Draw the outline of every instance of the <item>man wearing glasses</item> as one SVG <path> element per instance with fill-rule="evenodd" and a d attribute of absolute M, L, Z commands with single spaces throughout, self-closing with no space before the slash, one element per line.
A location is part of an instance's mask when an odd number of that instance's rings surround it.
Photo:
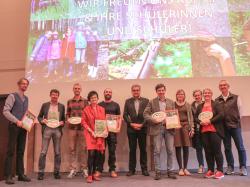
<path fill-rule="evenodd" d="M 219 83 L 219 88 L 221 92 L 221 95 L 215 100 L 218 102 L 222 105 L 222 107 L 224 114 L 224 119 L 225 137 L 223 141 L 225 149 L 225 153 L 228 166 L 228 167 L 225 174 L 230 175 L 234 173 L 234 158 L 232 153 L 232 149 L 231 138 L 233 138 L 235 144 L 238 151 L 239 159 L 240 171 L 240 175 L 243 176 L 247 176 L 246 159 L 246 151 L 244 147 L 242 135 L 241 130 L 241 121 L 240 121 L 242 114 L 242 106 L 241 101 L 239 96 L 231 93 L 229 90 L 230 86 L 228 82 L 225 80 L 221 80 Z"/>
<path fill-rule="evenodd" d="M 139 85 L 132 85 L 131 89 L 132 95 L 132 97 L 126 100 L 124 108 L 124 112 L 123 117 L 127 125 L 127 132 L 129 144 L 129 171 L 126 176 L 131 176 L 135 174 L 136 166 L 136 153 L 137 143 L 138 141 L 140 152 L 140 162 L 142 173 L 142 175 L 146 176 L 150 176 L 149 175 L 147 168 L 147 158 L 146 145 L 147 129 L 143 115 L 144 110 L 147 105 L 149 101 L 147 98 L 145 98 L 141 97 L 141 86 Z"/>

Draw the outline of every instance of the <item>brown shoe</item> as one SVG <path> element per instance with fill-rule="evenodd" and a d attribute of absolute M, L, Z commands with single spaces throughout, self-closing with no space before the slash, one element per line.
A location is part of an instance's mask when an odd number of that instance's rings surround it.
<path fill-rule="evenodd" d="M 97 170 L 93 176 L 96 177 L 101 177 L 101 172 L 98 171 Z"/>
<path fill-rule="evenodd" d="M 101 181 L 101 178 L 97 176 L 94 175 L 93 178 L 93 180 L 97 181 Z"/>
<path fill-rule="evenodd" d="M 113 178 L 117 178 L 118 176 L 116 172 L 115 171 L 111 171 L 110 174 L 111 177 Z"/>
<path fill-rule="evenodd" d="M 168 177 L 168 178 L 173 179 L 177 179 L 177 178 L 175 174 L 176 173 L 174 173 L 170 171 L 167 173 Z"/>

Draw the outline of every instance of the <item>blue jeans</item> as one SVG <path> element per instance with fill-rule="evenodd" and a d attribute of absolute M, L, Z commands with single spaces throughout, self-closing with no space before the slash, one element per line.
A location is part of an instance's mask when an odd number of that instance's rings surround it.
<path fill-rule="evenodd" d="M 195 132 L 193 139 L 193 144 L 195 145 L 193 145 L 196 150 L 196 154 L 199 165 L 200 166 L 204 166 L 204 161 L 203 152 L 203 148 L 201 136 L 201 134 L 198 130 L 198 132 Z"/>
<path fill-rule="evenodd" d="M 57 59 L 52 59 L 54 60 L 49 60 L 48 67 L 48 74 L 51 74 L 55 72 L 55 70 L 58 70 L 59 62 L 59 60 Z"/>
<path fill-rule="evenodd" d="M 246 166 L 246 152 L 243 143 L 242 135 L 241 130 L 241 128 L 231 128 L 229 129 L 225 128 L 225 137 L 223 141 L 225 149 L 225 153 L 228 166 L 232 166 L 230 167 L 234 168 L 234 158 L 232 152 L 232 147 L 231 138 L 233 138 L 235 144 L 238 151 L 238 154 L 240 167 L 245 166 Z"/>
<path fill-rule="evenodd" d="M 81 64 L 85 63 L 86 59 L 85 58 L 86 48 L 76 48 L 75 51 L 75 56 L 76 64 Z"/>
<path fill-rule="evenodd" d="M 60 171 L 61 159 L 61 143 L 62 133 L 61 129 L 57 128 L 54 129 L 46 126 L 43 132 L 42 137 L 42 148 L 39 159 L 39 172 L 43 173 L 45 169 L 46 159 L 46 157 L 51 138 L 53 142 L 54 152 L 54 173 L 58 172 Z"/>
<path fill-rule="evenodd" d="M 160 171 L 161 169 L 160 156 L 162 144 L 162 141 L 165 141 L 166 150 L 167 154 L 167 170 L 169 171 L 173 170 L 174 151 L 174 134 L 168 130 L 164 127 L 162 125 L 160 133 L 158 135 L 154 136 L 154 157 L 155 169 L 156 171 Z"/>

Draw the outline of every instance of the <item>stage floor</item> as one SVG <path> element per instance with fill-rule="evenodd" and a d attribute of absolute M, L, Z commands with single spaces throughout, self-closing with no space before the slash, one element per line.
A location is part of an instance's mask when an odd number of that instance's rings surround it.
<path fill-rule="evenodd" d="M 59 187 L 57 186 L 66 187 L 80 187 L 84 186 L 101 187 L 150 187 L 164 187 L 168 186 L 175 187 L 201 187 L 199 186 L 206 187 L 210 187 L 215 185 L 221 187 L 250 187 L 250 175 L 243 177 L 236 174 L 231 176 L 226 176 L 222 179 L 218 180 L 214 179 L 207 179 L 203 178 L 203 175 L 195 174 L 191 176 L 186 176 L 182 177 L 178 176 L 178 180 L 168 179 L 166 175 L 163 175 L 162 179 L 158 181 L 153 180 L 154 173 L 151 172 L 149 177 L 142 176 L 139 171 L 137 174 L 131 177 L 127 177 L 124 173 L 119 173 L 119 177 L 114 179 L 109 177 L 108 174 L 104 174 L 102 181 L 98 182 L 94 182 L 91 184 L 87 184 L 85 180 L 82 177 L 78 176 L 72 179 L 67 179 L 67 174 L 62 174 L 62 179 L 58 180 L 54 179 L 52 174 L 46 174 L 44 181 L 39 181 L 36 179 L 36 175 L 31 176 L 32 182 L 27 183 L 23 182 L 16 181 L 16 184 L 13 186 L 24 187 Z M 1 181 L 0 184 L 1 187 L 9 186 L 4 183 L 4 181 Z"/>

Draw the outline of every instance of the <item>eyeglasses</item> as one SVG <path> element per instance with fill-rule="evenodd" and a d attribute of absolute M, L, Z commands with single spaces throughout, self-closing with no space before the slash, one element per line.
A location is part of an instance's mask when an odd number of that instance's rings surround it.
<path fill-rule="evenodd" d="M 141 90 L 137 89 L 134 89 L 131 91 L 135 92 L 139 92 Z"/>
<path fill-rule="evenodd" d="M 219 84 L 219 86 L 227 86 L 229 84 Z"/>

